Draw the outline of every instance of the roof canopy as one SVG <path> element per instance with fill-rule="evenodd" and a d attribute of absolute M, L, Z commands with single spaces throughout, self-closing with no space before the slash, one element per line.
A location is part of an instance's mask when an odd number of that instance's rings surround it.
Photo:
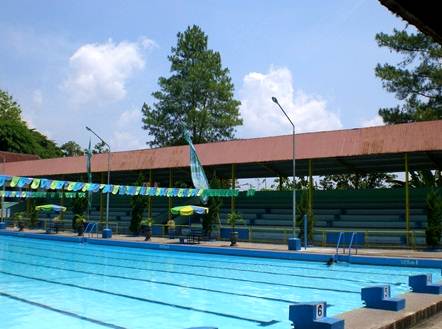
<path fill-rule="evenodd" d="M 432 37 L 438 43 L 442 44 L 442 30 L 440 22 L 440 16 L 439 1 L 430 1 L 402 0 L 379 0 L 381 3 L 394 13 L 400 16 L 405 20 L 414 25 L 424 33 Z"/>
<path fill-rule="evenodd" d="M 442 169 L 442 120 L 366 128 L 296 134 L 296 176 L 304 176 L 308 174 L 308 160 L 312 160 L 313 174 L 318 175 L 357 172 L 397 172 L 404 171 L 404 154 L 408 153 L 410 170 L 427 168 L 432 169 Z M 234 163 L 237 178 L 292 176 L 292 135 L 279 136 L 236 140 L 196 145 L 197 152 L 208 177 L 215 171 L 218 177 L 230 178 Z M 189 154 L 189 146 L 178 146 L 111 153 L 111 179 L 113 183 L 134 182 L 139 172 L 152 169 L 154 181 L 167 184 L 171 168 L 173 173 L 174 181 L 181 180 L 190 181 Z M 66 179 L 72 179 L 86 173 L 86 164 L 85 157 L 81 156 L 5 163 L 6 175 L 38 177 L 49 177 L 62 176 Z M 107 172 L 107 154 L 98 154 L 92 156 L 92 171 L 94 175 L 94 181 L 100 181 L 99 174 Z"/>

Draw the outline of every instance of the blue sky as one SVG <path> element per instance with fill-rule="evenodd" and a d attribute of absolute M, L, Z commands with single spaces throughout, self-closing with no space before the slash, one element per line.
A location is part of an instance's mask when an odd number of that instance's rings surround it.
<path fill-rule="evenodd" d="M 92 127 L 117 150 L 143 148 L 149 137 L 141 128 L 141 107 L 144 102 L 152 103 L 151 93 L 157 90 L 157 77 L 169 75 L 168 54 L 176 42 L 176 33 L 193 24 L 199 25 L 209 35 L 209 47 L 221 53 L 223 64 L 229 68 L 235 87 L 235 96 L 242 101 L 241 111 L 245 125 L 238 130 L 237 137 L 255 137 L 291 133 L 291 128 L 270 99 L 274 94 L 294 119 L 300 132 L 367 126 L 381 123 L 376 116 L 378 108 L 396 104 L 394 97 L 382 89 L 381 83 L 374 75 L 374 68 L 377 62 L 398 62 L 398 58 L 387 50 L 377 47 L 374 37 L 377 32 L 391 32 L 394 28 L 403 29 L 406 23 L 393 15 L 377 1 L 344 0 L 340 1 L 292 1 L 288 0 L 268 1 L 225 0 L 211 1 L 108 1 L 2 0 L 0 15 L 0 88 L 8 91 L 22 106 L 24 116 L 30 125 L 45 133 L 59 144 L 73 139 L 86 147 L 89 137 L 84 125 Z"/>

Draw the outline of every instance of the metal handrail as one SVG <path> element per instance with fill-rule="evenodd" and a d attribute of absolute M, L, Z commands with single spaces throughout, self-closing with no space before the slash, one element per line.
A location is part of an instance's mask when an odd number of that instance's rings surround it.
<path fill-rule="evenodd" d="M 335 255 L 337 256 L 339 253 L 339 247 L 341 239 L 344 233 L 345 232 L 340 232 L 337 243 L 336 247 L 336 251 Z"/>

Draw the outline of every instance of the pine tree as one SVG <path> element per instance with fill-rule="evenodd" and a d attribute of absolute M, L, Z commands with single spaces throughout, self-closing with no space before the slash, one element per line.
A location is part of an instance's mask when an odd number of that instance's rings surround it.
<path fill-rule="evenodd" d="M 194 143 L 201 143 L 233 139 L 235 132 L 235 127 L 242 124 L 239 109 L 240 102 L 233 98 L 234 87 L 227 68 L 223 68 L 219 52 L 208 49 L 208 37 L 198 26 L 194 25 L 182 33 L 177 34 L 178 41 L 176 47 L 172 47 L 171 54 L 168 58 L 171 64 L 171 77 L 159 77 L 160 90 L 152 94 L 156 101 L 152 106 L 145 103 L 142 108 L 143 118 L 143 127 L 153 139 L 148 144 L 154 147 L 186 144 L 183 135 L 183 130 L 188 130 Z"/>

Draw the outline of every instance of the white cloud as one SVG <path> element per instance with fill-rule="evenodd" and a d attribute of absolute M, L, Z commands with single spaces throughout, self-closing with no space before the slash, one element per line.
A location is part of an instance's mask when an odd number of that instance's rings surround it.
<path fill-rule="evenodd" d="M 295 124 L 297 132 L 317 131 L 330 130 L 342 128 L 342 124 L 338 115 L 326 109 L 326 101 L 318 96 L 309 95 L 301 90 L 295 91 L 293 85 L 291 71 L 287 68 L 273 68 L 272 66 L 267 74 L 252 72 L 246 75 L 243 80 L 243 85 L 240 91 L 240 99 L 242 103 L 240 110 L 245 124 L 237 129 L 240 137 L 254 137 L 283 134 L 287 134 L 291 132 L 291 126 L 287 119 L 277 106 L 271 99 L 273 95 L 276 97 L 283 108 Z"/>
<path fill-rule="evenodd" d="M 142 140 L 143 135 L 140 128 L 141 126 L 141 109 L 135 109 L 133 110 L 129 110 L 122 112 L 116 124 L 116 128 L 112 135 L 111 141 L 112 149 L 117 151 L 120 150 L 129 150 L 146 148 L 145 144 Z"/>
<path fill-rule="evenodd" d="M 362 121 L 361 124 L 362 127 L 367 127 L 380 126 L 384 125 L 383 118 L 378 115 L 377 115 L 373 117 L 373 118 L 365 120 Z"/>
<path fill-rule="evenodd" d="M 77 49 L 73 55 L 69 58 L 69 70 L 68 77 L 63 86 L 70 96 L 74 103 L 81 104 L 94 102 L 105 103 L 121 100 L 126 96 L 125 84 L 135 72 L 143 69 L 145 64 L 142 51 L 144 49 L 154 47 L 155 43 L 147 38 L 143 37 L 136 42 L 131 42 L 123 41 L 119 43 L 115 43 L 111 40 L 101 44 L 86 44 Z"/>

